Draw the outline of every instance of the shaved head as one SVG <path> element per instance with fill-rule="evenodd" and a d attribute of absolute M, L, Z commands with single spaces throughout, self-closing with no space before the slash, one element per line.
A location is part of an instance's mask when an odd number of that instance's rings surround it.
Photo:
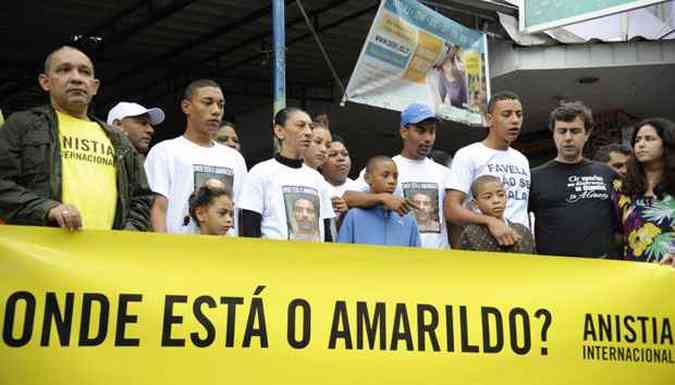
<path fill-rule="evenodd" d="M 383 155 L 378 155 L 369 159 L 366 166 L 366 173 L 372 173 L 373 169 L 377 167 L 380 163 L 385 162 L 389 162 L 393 161 L 391 157 Z"/>
<path fill-rule="evenodd" d="M 65 50 L 73 50 L 79 52 L 83 55 L 87 57 L 87 59 L 89 59 L 92 69 L 93 69 L 93 64 L 89 58 L 85 53 L 78 49 L 74 47 L 70 46 L 62 46 L 52 51 L 46 58 L 44 64 L 44 72 L 45 74 L 49 73 L 52 64 L 52 60 L 55 54 Z"/>

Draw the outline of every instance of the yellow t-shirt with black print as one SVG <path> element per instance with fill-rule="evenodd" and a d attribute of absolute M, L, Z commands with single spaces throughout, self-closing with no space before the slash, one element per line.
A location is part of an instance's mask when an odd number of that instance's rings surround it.
<path fill-rule="evenodd" d="M 62 203 L 76 206 L 81 214 L 83 229 L 109 230 L 113 225 L 117 199 L 116 170 L 114 165 L 115 155 L 113 146 L 103 130 L 96 122 L 75 118 L 63 113 L 57 112 L 58 120 L 62 167 Z"/>

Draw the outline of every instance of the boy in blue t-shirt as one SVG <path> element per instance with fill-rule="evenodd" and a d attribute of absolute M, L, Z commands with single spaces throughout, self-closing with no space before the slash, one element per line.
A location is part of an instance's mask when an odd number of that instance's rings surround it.
<path fill-rule="evenodd" d="M 336 242 L 345 243 L 356 243 L 401 246 L 420 247 L 420 238 L 417 225 L 412 215 L 399 216 L 396 212 L 387 209 L 382 205 L 369 208 L 353 208 L 348 211 L 343 221 Z M 366 167 L 365 180 L 370 187 L 370 192 L 376 194 L 392 194 L 396 189 L 398 178 L 398 173 L 396 165 L 390 157 L 384 156 L 377 156 L 370 159 Z"/>

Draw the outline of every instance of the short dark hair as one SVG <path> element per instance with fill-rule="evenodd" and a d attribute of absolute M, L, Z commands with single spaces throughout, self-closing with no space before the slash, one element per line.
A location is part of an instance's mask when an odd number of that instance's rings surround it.
<path fill-rule="evenodd" d="M 196 90 L 207 87 L 212 87 L 216 88 L 221 89 L 221 86 L 216 82 L 212 80 L 208 79 L 200 79 L 190 82 L 185 89 L 183 96 L 183 100 L 190 100 L 194 94 Z"/>
<path fill-rule="evenodd" d="M 338 135 L 334 135 L 333 134 L 331 143 L 333 142 L 337 142 L 342 143 L 346 148 L 347 146 L 347 145 L 343 137 L 342 137 Z"/>
<path fill-rule="evenodd" d="M 471 191 L 473 198 L 477 198 L 478 193 L 478 189 L 485 185 L 485 184 L 490 183 L 496 182 L 497 183 L 502 184 L 502 180 L 498 177 L 493 175 L 483 175 L 478 177 L 472 182 L 471 187 Z"/>
<path fill-rule="evenodd" d="M 322 113 L 313 117 L 313 123 L 324 127 L 330 131 L 330 122 L 327 113 Z"/>
<path fill-rule="evenodd" d="M 564 102 L 558 107 L 551 112 L 549 120 L 549 128 L 552 132 L 555 128 L 555 121 L 570 122 L 574 121 L 579 116 L 584 122 L 584 126 L 585 132 L 590 132 L 594 126 L 594 122 L 591 109 L 580 101 L 573 102 Z"/>
<path fill-rule="evenodd" d="M 607 163 L 610 159 L 610 153 L 615 152 L 620 153 L 624 155 L 630 155 L 632 152 L 630 146 L 624 144 L 612 143 L 599 147 L 595 153 L 593 160 L 600 162 Z"/>
<path fill-rule="evenodd" d="M 365 172 L 366 174 L 370 174 L 377 164 L 378 164 L 385 161 L 392 161 L 394 160 L 390 157 L 385 155 L 378 155 L 370 158 L 367 163 L 366 166 Z"/>
<path fill-rule="evenodd" d="M 492 95 L 488 103 L 487 110 L 490 114 L 492 112 L 497 102 L 505 100 L 515 100 L 521 102 L 521 98 L 515 93 L 511 91 L 502 91 Z"/>
<path fill-rule="evenodd" d="M 69 49 L 74 50 L 80 52 L 89 58 L 90 61 L 92 61 L 92 71 L 93 69 L 93 62 L 91 58 L 85 53 L 81 50 L 75 47 L 67 45 L 64 45 L 51 51 L 46 58 L 44 64 L 44 73 L 46 74 L 49 72 L 51 65 L 52 60 L 54 55 L 58 52 L 65 49 Z"/>

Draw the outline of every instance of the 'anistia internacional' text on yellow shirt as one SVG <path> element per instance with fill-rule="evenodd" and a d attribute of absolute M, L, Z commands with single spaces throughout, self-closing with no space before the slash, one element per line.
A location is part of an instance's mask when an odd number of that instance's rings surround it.
<path fill-rule="evenodd" d="M 57 111 L 59 130 L 59 139 L 61 147 L 62 173 L 62 203 L 71 204 L 78 208 L 81 214 L 83 229 L 90 229 L 109 230 L 113 225 L 117 199 L 116 172 L 114 164 L 115 157 L 114 148 L 100 125 L 92 121 L 79 119 Z"/>

